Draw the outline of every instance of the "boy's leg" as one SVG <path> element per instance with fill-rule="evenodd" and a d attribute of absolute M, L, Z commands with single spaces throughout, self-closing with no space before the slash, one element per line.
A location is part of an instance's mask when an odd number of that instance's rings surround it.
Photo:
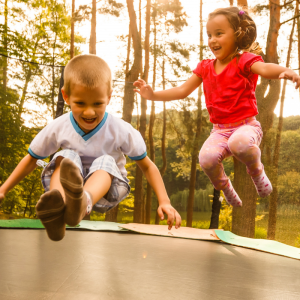
<path fill-rule="evenodd" d="M 265 197 L 269 195 L 272 191 L 272 187 L 271 183 L 265 173 L 263 165 L 261 162 L 261 152 L 259 146 L 262 134 L 260 126 L 244 125 L 234 132 L 230 138 L 228 142 L 229 149 L 235 157 L 246 165 L 248 174 L 250 175 L 256 187 L 258 193 L 260 197 Z"/>
<path fill-rule="evenodd" d="M 51 177 L 50 186 L 50 190 L 42 195 L 36 206 L 36 211 L 37 215 L 45 227 L 49 238 L 54 241 L 58 241 L 64 238 L 65 233 L 65 229 L 66 225 L 64 221 L 64 214 L 65 204 L 63 198 L 64 192 L 60 183 L 59 179 L 60 163 L 63 157 L 58 157 L 55 162 L 55 169 Z"/>
<path fill-rule="evenodd" d="M 228 177 L 226 176 L 222 162 L 225 158 L 231 156 L 231 153 L 228 147 L 228 139 L 233 131 L 230 130 L 223 130 L 221 131 L 217 131 L 211 134 L 209 138 L 204 143 L 200 151 L 199 158 L 199 162 L 202 169 L 206 174 L 209 178 L 212 183 L 217 190 L 223 190 L 224 195 L 226 200 L 230 205 L 235 206 L 242 206 L 242 203 L 239 197 L 235 191 Z"/>
<path fill-rule="evenodd" d="M 61 162 L 60 175 L 60 181 L 64 190 L 65 195 L 65 199 L 66 205 L 64 217 L 66 223 L 71 226 L 76 226 L 81 221 L 88 211 L 89 212 L 94 204 L 100 200 L 108 191 L 111 185 L 112 180 L 110 175 L 106 172 L 102 170 L 98 170 L 92 174 L 84 186 L 83 179 L 79 169 L 70 159 L 66 158 Z"/>

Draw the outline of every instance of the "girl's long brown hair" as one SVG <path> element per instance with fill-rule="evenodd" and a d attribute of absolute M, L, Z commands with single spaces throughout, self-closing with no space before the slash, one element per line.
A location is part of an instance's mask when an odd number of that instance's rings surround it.
<path fill-rule="evenodd" d="M 252 18 L 249 15 L 247 11 L 241 10 L 237 7 L 230 7 L 226 8 L 221 8 L 216 10 L 209 14 L 209 20 L 213 18 L 218 15 L 224 15 L 229 22 L 235 33 L 237 48 L 235 52 L 233 53 L 232 57 L 237 56 L 241 52 L 250 52 L 256 54 L 261 54 L 262 50 L 258 43 L 255 41 L 257 36 L 257 32 L 256 25 Z"/>

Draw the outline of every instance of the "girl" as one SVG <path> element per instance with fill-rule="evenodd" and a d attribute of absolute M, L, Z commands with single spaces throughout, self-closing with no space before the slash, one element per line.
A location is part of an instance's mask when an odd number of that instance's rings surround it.
<path fill-rule="evenodd" d="M 207 25 L 208 44 L 216 59 L 209 59 L 201 61 L 193 72 L 194 74 L 185 83 L 178 87 L 163 91 L 153 92 L 152 88 L 140 79 L 133 84 L 140 90 L 134 90 L 145 98 L 151 100 L 167 101 L 186 98 L 190 94 L 203 82 L 206 106 L 210 116 L 210 120 L 214 125 L 210 136 L 203 145 L 199 155 L 200 166 L 207 175 L 216 189 L 223 191 L 227 202 L 233 206 L 242 206 L 242 202 L 233 187 L 223 168 L 222 160 L 232 155 L 245 164 L 260 197 L 267 197 L 272 191 L 272 186 L 265 173 L 261 158 L 261 153 L 259 147 L 262 137 L 262 130 L 260 124 L 255 117 L 258 113 L 255 95 L 255 90 L 259 74 L 268 79 L 288 79 L 296 83 L 296 89 L 300 84 L 300 77 L 293 71 L 275 64 L 264 63 L 262 57 L 257 55 L 261 50 L 255 41 L 257 36 L 256 25 L 248 13 L 235 7 L 218 9 L 209 14 Z"/>

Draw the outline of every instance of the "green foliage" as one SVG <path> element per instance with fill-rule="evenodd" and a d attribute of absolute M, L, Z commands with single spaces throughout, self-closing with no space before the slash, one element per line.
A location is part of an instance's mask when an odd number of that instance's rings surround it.
<path fill-rule="evenodd" d="M 192 223 L 192 228 L 203 229 L 209 229 L 210 223 L 210 221 L 195 221 L 193 222 Z M 167 222 L 167 220 L 164 220 L 159 222 L 159 225 L 168 225 Z M 182 224 L 181 225 L 182 227 L 186 227 L 186 220 L 182 220 Z M 151 224 L 155 224 L 155 220 L 151 220 Z M 176 223 L 172 224 L 175 225 L 175 224 Z"/>
<path fill-rule="evenodd" d="M 222 202 L 219 218 L 219 228 L 227 231 L 231 231 L 232 227 L 232 206 L 228 205 L 226 201 L 222 191 L 221 192 L 221 196 L 224 200 Z"/>
<path fill-rule="evenodd" d="M 213 193 L 213 189 L 212 185 L 208 185 L 205 190 L 200 189 L 195 191 L 194 202 L 194 210 L 197 211 L 202 211 L 204 212 L 211 211 L 211 204 L 210 197 Z M 177 193 L 172 195 L 170 198 L 172 205 L 178 210 L 182 211 L 186 209 L 189 192 L 186 188 L 185 190 L 177 192 Z"/>
<path fill-rule="evenodd" d="M 126 199 L 122 201 L 119 205 L 119 212 L 129 212 L 134 210 L 134 196 L 133 191 L 134 193 L 134 188 L 131 188 L 131 192 L 129 194 L 126 198 Z M 134 178 L 129 170 L 135 163 L 131 162 L 133 163 L 127 163 L 125 166 L 126 169 L 128 174 L 127 177 L 131 182 Z M 132 185 L 130 181 L 129 183 L 131 185 Z"/>
<path fill-rule="evenodd" d="M 258 239 L 266 239 L 267 237 L 267 230 L 265 228 L 259 227 L 255 227 L 255 238 Z"/>
<path fill-rule="evenodd" d="M 300 178 L 300 173 L 293 171 L 289 171 L 284 174 L 285 175 L 280 175 L 278 179 L 278 184 L 279 204 L 300 204 L 300 184 L 299 186 Z"/>

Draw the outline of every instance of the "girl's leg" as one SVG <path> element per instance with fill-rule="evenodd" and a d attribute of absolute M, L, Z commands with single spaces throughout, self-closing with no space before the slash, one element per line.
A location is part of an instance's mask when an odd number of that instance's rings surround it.
<path fill-rule="evenodd" d="M 77 166 L 70 159 L 66 158 L 61 162 L 60 177 L 60 181 L 64 190 L 66 206 L 64 216 L 65 222 L 70 226 L 74 226 L 78 225 L 85 215 L 90 213 L 93 206 L 96 203 L 107 193 L 110 188 L 112 180 L 112 176 L 103 170 L 97 170 L 90 176 L 85 185 L 84 185 L 82 176 Z"/>
<path fill-rule="evenodd" d="M 272 191 L 272 186 L 269 180 L 264 171 L 263 163 L 262 165 L 261 160 L 261 152 L 259 146 L 261 139 L 262 134 L 260 126 L 246 125 L 242 126 L 234 132 L 228 141 L 228 145 L 230 150 L 235 157 L 246 165 L 248 174 L 250 175 L 256 187 L 258 193 L 260 197 L 265 197 L 269 195 Z"/>
<path fill-rule="evenodd" d="M 201 148 L 199 156 L 199 162 L 202 169 L 206 174 L 209 178 L 212 183 L 217 190 L 223 190 L 226 201 L 230 204 L 234 206 L 241 206 L 242 202 L 235 191 L 228 177 L 226 176 L 222 162 L 224 158 L 231 156 L 228 146 L 228 139 L 233 131 L 230 130 L 224 130 L 212 133 Z"/>

